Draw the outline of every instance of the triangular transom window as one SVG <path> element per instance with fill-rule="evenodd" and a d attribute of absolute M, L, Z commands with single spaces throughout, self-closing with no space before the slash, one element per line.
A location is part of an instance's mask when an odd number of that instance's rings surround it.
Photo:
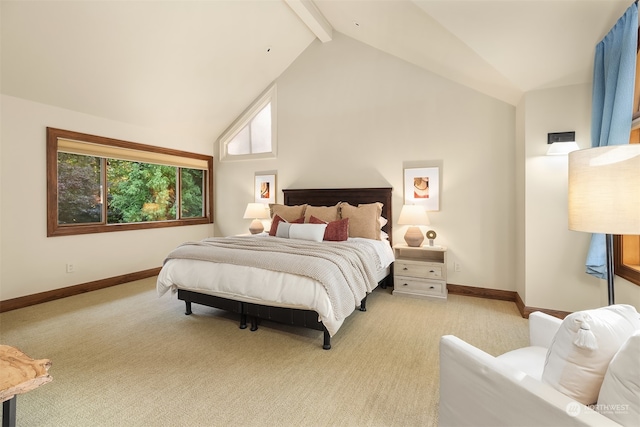
<path fill-rule="evenodd" d="M 275 146 L 276 137 L 275 112 L 275 85 L 273 85 L 243 113 L 225 133 L 220 139 L 221 159 L 226 160 L 260 158 L 274 158 L 276 153 Z"/>

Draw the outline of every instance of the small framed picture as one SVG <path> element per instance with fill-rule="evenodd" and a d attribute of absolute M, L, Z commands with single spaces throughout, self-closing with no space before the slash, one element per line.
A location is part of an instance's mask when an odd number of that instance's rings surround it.
<path fill-rule="evenodd" d="M 255 175 L 255 186 L 254 190 L 255 194 L 255 202 L 268 204 L 269 203 L 275 203 L 276 189 L 276 175 L 275 174 L 271 175 Z"/>
<path fill-rule="evenodd" d="M 439 167 L 430 167 L 428 168 L 413 168 L 404 170 L 404 203 L 425 206 L 426 211 L 439 211 L 439 190 L 440 186 L 439 177 Z"/>

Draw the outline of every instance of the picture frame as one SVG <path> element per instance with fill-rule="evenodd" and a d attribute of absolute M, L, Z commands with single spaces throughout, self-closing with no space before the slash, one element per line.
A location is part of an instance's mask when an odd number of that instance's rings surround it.
<path fill-rule="evenodd" d="M 255 175 L 255 184 L 254 188 L 255 200 L 256 203 L 262 203 L 266 204 L 275 203 L 276 197 L 276 174 L 270 174 L 268 175 Z"/>
<path fill-rule="evenodd" d="M 440 186 L 439 167 L 429 167 L 427 168 L 416 168 L 404 169 L 404 204 L 411 204 L 424 206 L 427 211 L 439 211 L 439 192 Z"/>

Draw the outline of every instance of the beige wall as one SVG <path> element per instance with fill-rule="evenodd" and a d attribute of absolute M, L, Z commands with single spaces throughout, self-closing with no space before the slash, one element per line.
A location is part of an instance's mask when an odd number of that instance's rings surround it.
<path fill-rule="evenodd" d="M 0 220 L 0 256 L 2 263 L 0 278 L 0 300 L 4 300 L 158 267 L 169 250 L 185 240 L 201 239 L 213 234 L 213 225 L 204 225 L 148 230 L 128 231 L 77 236 L 46 237 L 46 126 L 54 127 L 146 144 L 169 147 L 205 154 L 213 154 L 211 141 L 199 141 L 183 136 L 179 147 L 175 146 L 176 136 L 162 134 L 157 132 L 3 95 L 2 99 L 1 136 L 2 153 L 0 174 L 2 209 Z M 66 262 L 75 263 L 76 273 L 66 273 Z"/>
<path fill-rule="evenodd" d="M 403 191 L 403 167 L 441 166 L 441 211 L 429 213 L 433 228 L 438 234 L 437 243 L 449 247 L 449 283 L 515 291 L 514 243 L 515 225 L 514 107 L 454 83 L 337 33 L 332 42 L 324 44 L 315 41 L 277 80 L 278 114 L 278 158 L 271 160 L 224 162 L 216 165 L 216 212 L 217 232 L 224 235 L 246 232 L 250 221 L 241 219 L 244 209 L 252 199 L 254 173 L 277 170 L 278 202 L 282 201 L 281 188 L 393 186 L 394 240 L 401 242 L 405 229 L 395 224 L 402 205 Z M 461 264 L 462 272 L 456 272 L 450 267 L 455 260 Z"/>
<path fill-rule="evenodd" d="M 215 235 L 246 233 L 250 221 L 241 218 L 245 207 L 252 199 L 255 173 L 277 173 L 278 202 L 283 188 L 393 186 L 395 241 L 401 241 L 405 229 L 395 224 L 403 201 L 403 167 L 440 166 L 442 190 L 441 211 L 429 213 L 433 228 L 438 234 L 437 244 L 449 246 L 449 283 L 517 291 L 528 306 L 570 311 L 606 305 L 606 284 L 583 273 L 589 236 L 566 229 L 566 159 L 545 157 L 547 132 L 576 130 L 580 146 L 589 147 L 590 84 L 527 93 L 516 108 L 456 84 L 337 33 L 331 43 L 314 42 L 278 80 L 278 159 L 215 163 Z M 2 95 L 0 163 L 0 301 L 160 266 L 167 252 L 181 242 L 213 235 L 213 225 L 50 238 L 46 238 L 45 126 L 49 126 L 140 142 L 218 156 L 215 144 L 181 135 L 178 146 L 175 136 Z M 640 306 L 640 288 L 616 277 L 617 302 Z M 78 272 L 66 274 L 65 263 L 74 262 Z M 459 273 L 452 269 L 454 260 L 463 266 Z"/>
<path fill-rule="evenodd" d="M 590 234 L 568 230 L 567 207 L 568 156 L 545 156 L 547 132 L 575 131 L 577 142 L 581 148 L 590 148 L 591 83 L 558 88 L 528 92 L 518 107 L 524 114 L 524 172 L 525 176 L 524 209 L 524 229 L 518 231 L 524 234 L 525 249 L 523 261 L 524 271 L 518 271 L 519 284 L 517 289 L 524 289 L 525 294 L 519 293 L 527 306 L 568 311 L 573 311 L 607 305 L 606 281 L 595 278 L 585 273 L 585 262 L 590 240 Z M 640 308 L 640 287 L 616 276 L 616 303 L 627 303 Z"/>

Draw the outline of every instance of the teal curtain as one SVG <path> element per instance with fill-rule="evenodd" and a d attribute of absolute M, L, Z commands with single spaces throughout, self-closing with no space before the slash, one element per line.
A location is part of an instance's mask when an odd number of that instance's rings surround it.
<path fill-rule="evenodd" d="M 638 7 L 637 2 L 631 5 L 610 31 L 596 47 L 595 54 L 592 99 L 592 122 L 591 127 L 592 147 L 625 144 L 629 143 L 633 108 L 634 87 L 638 36 Z M 601 279 L 607 279 L 606 243 L 605 234 L 593 234 L 586 262 L 586 272 Z"/>

